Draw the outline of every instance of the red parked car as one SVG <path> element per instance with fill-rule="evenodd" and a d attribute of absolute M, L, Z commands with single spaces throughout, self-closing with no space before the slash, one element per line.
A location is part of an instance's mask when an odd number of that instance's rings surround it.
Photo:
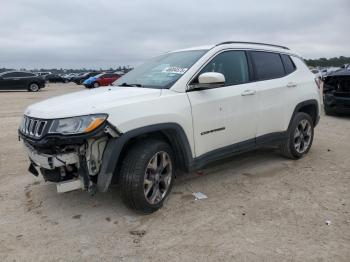
<path fill-rule="evenodd" d="M 84 81 L 83 84 L 88 88 L 96 88 L 100 86 L 107 86 L 111 84 L 115 81 L 120 77 L 120 75 L 113 73 L 102 73 L 100 74 L 89 78 Z"/>

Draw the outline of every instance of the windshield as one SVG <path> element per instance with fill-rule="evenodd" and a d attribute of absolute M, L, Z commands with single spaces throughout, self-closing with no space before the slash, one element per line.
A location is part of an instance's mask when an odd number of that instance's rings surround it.
<path fill-rule="evenodd" d="M 113 83 L 113 85 L 122 86 L 134 86 L 150 88 L 168 89 L 202 56 L 208 51 L 206 50 L 193 50 L 191 51 L 183 51 L 171 53 L 164 54 L 160 56 L 156 57 L 134 69 L 123 76 Z"/>

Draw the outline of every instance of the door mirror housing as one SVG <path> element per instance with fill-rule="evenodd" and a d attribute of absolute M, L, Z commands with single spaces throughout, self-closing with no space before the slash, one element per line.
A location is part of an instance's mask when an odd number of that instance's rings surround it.
<path fill-rule="evenodd" d="M 225 82 L 225 77 L 223 74 L 215 72 L 205 72 L 207 73 L 203 73 L 198 76 L 198 84 L 196 84 L 192 87 L 195 89 L 207 89 L 216 88 L 224 86 Z"/>

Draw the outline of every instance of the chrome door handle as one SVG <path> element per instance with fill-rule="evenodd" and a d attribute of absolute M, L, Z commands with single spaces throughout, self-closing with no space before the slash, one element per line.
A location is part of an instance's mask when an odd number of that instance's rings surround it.
<path fill-rule="evenodd" d="M 287 84 L 288 89 L 289 88 L 295 87 L 298 85 L 295 83 L 291 82 Z"/>
<path fill-rule="evenodd" d="M 242 96 L 255 95 L 256 94 L 256 90 L 244 90 L 241 94 Z"/>

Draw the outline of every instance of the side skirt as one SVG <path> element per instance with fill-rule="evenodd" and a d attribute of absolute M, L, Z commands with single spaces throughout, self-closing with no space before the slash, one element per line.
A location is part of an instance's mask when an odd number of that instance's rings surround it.
<path fill-rule="evenodd" d="M 194 159 L 192 164 L 190 170 L 196 170 L 204 167 L 210 163 L 220 159 L 226 158 L 235 155 L 254 150 L 261 147 L 268 146 L 272 146 L 281 144 L 287 137 L 287 132 L 277 132 L 274 133 L 263 135 L 254 139 L 251 139 L 221 148 L 213 150 L 198 157 Z"/>

